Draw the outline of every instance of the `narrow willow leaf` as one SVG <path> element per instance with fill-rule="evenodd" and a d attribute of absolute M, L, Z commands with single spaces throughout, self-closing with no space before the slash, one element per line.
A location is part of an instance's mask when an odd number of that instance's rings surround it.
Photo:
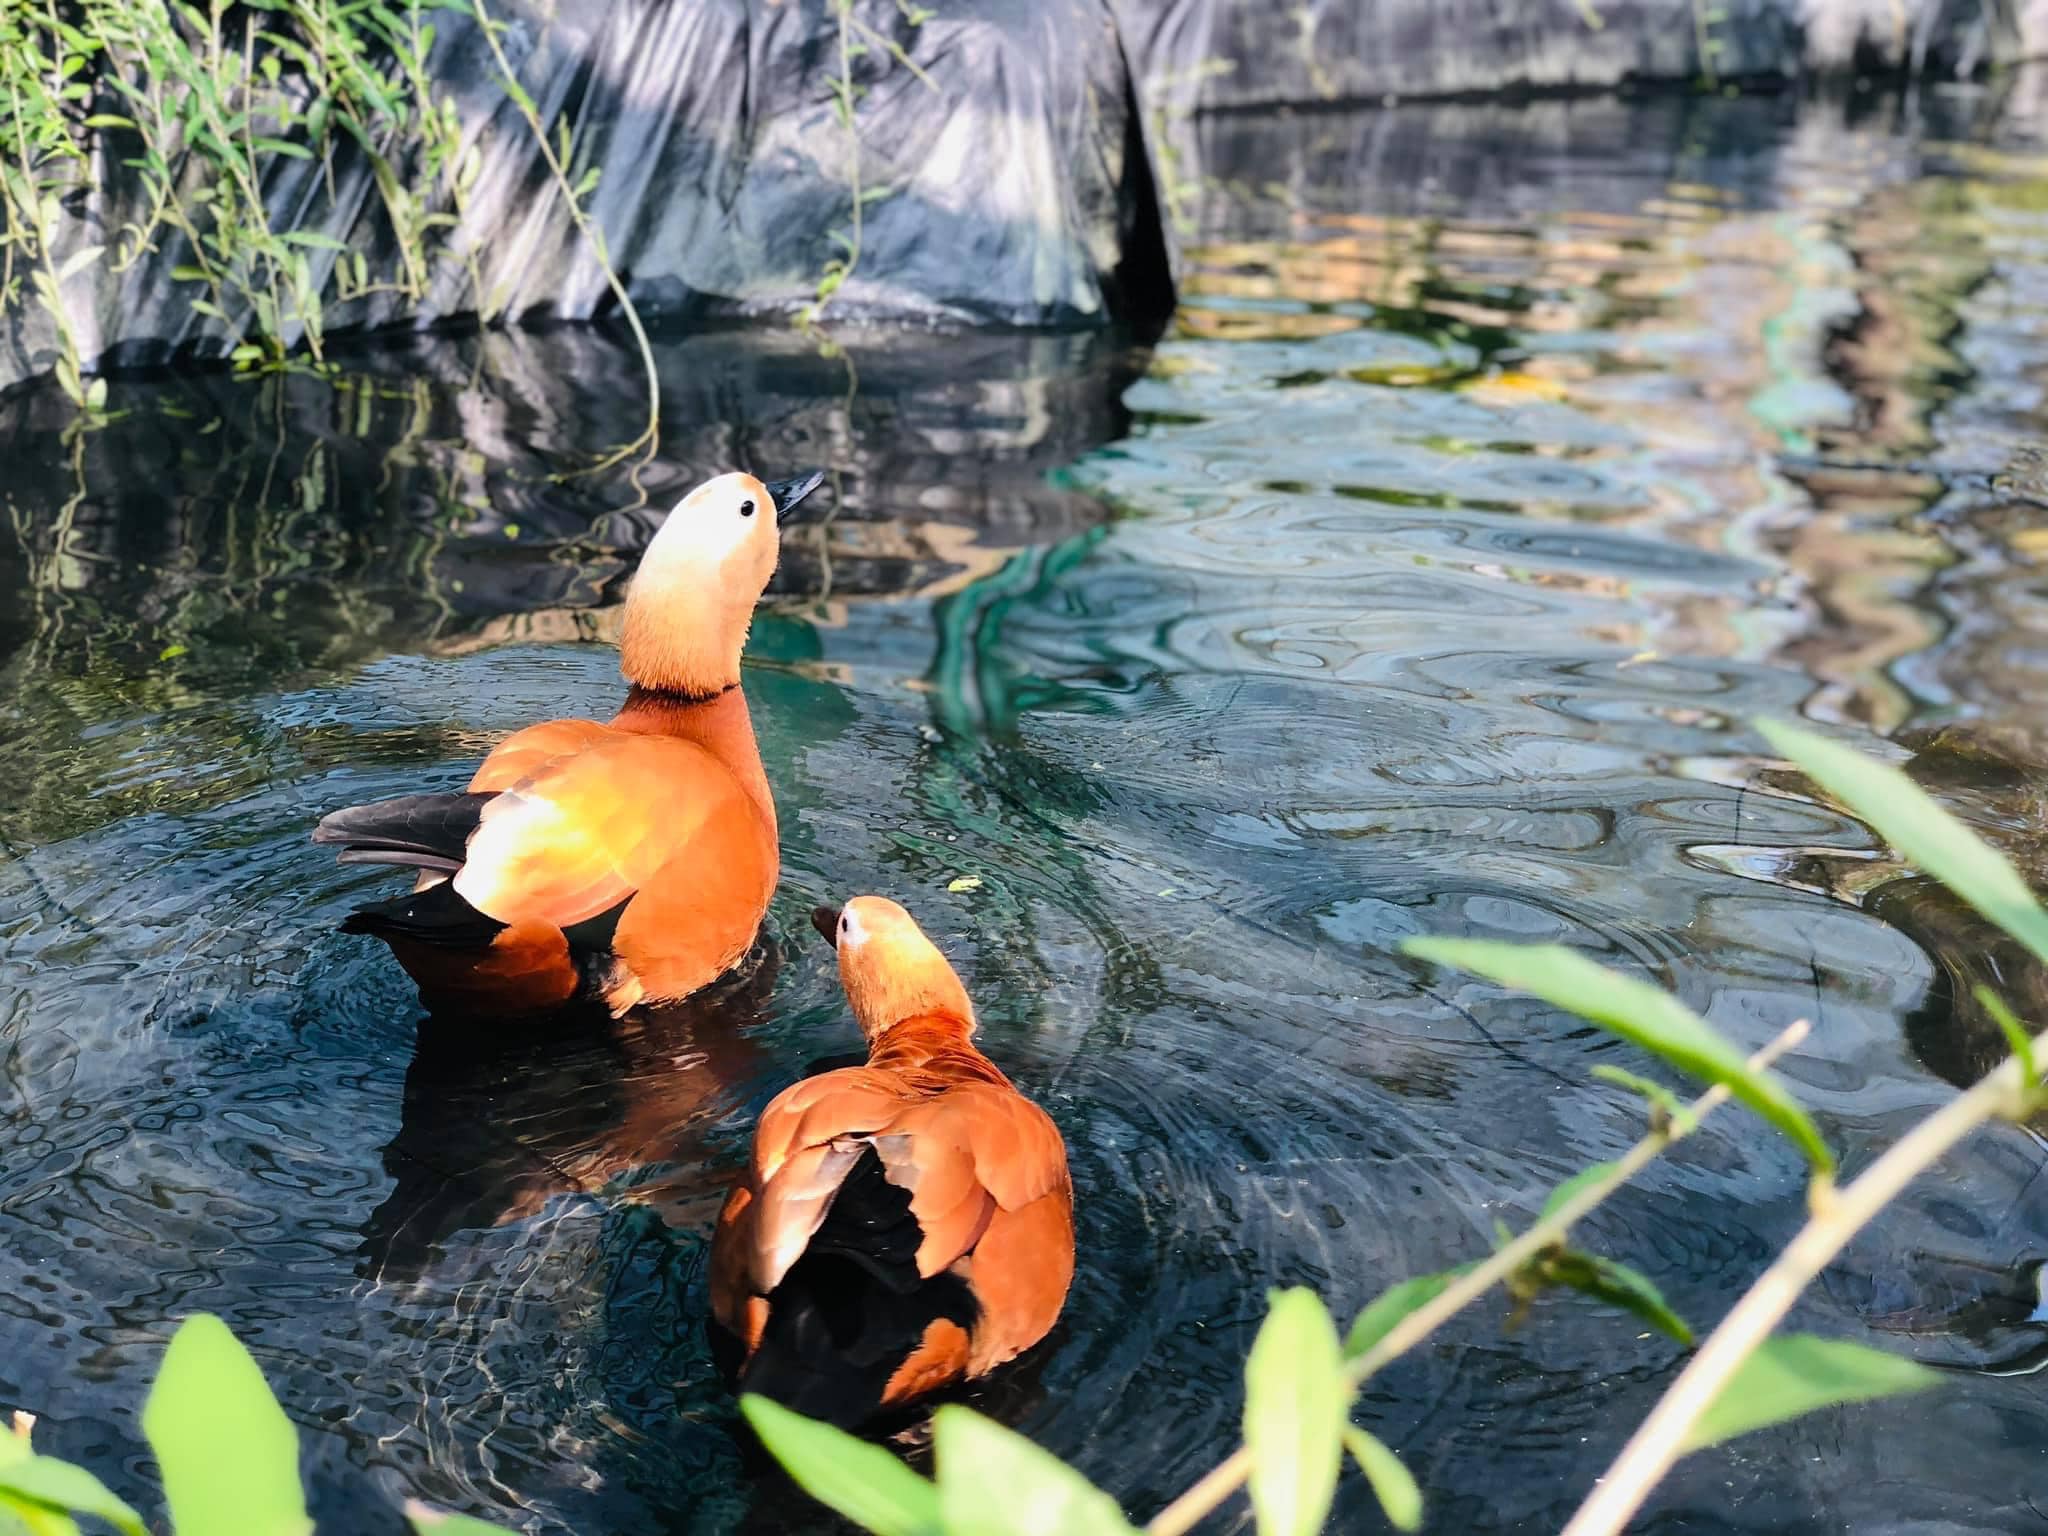
<path fill-rule="evenodd" d="M 750 1394 L 741 1398 L 741 1411 L 766 1448 L 807 1494 L 876 1536 L 930 1536 L 940 1530 L 939 1495 L 935 1487 L 886 1450 L 829 1425 L 802 1416 L 766 1398 Z"/>
<path fill-rule="evenodd" d="M 306 1536 L 311 1531 L 299 1475 L 297 1435 L 249 1354 L 219 1318 L 203 1313 L 190 1317 L 174 1334 L 144 1408 L 142 1428 L 161 1466 L 165 1493 L 177 1536 Z"/>
<path fill-rule="evenodd" d="M 1405 941 L 1403 950 L 1429 962 L 1462 968 L 1580 1014 L 1691 1074 L 1719 1084 L 1795 1141 L 1817 1171 L 1832 1173 L 1834 1160 L 1811 1119 L 1776 1077 L 1750 1069 L 1739 1052 L 1710 1025 L 1672 995 L 1647 982 L 1612 971 L 1562 946 L 1421 938 Z"/>
<path fill-rule="evenodd" d="M 1407 1316 L 1436 1298 L 1464 1271 L 1465 1266 L 1416 1277 L 1397 1283 L 1358 1314 L 1344 1342 L 1344 1355 L 1355 1359 L 1368 1353 Z"/>
<path fill-rule="evenodd" d="M 1346 1426 L 1343 1443 L 1367 1479 L 1390 1522 L 1400 1531 L 1411 1532 L 1421 1529 L 1423 1511 L 1422 1495 L 1412 1476 L 1389 1448 L 1375 1437 L 1353 1426 Z"/>
<path fill-rule="evenodd" d="M 2019 1060 L 2024 1079 L 2030 1092 L 2039 1085 L 2040 1079 L 2031 1036 L 1999 994 L 1987 985 L 1979 983 L 1972 991 L 1980 1007 L 1992 1017 L 2006 1037 L 2012 1054 Z"/>
<path fill-rule="evenodd" d="M 146 1536 L 145 1525 L 136 1511 L 113 1494 L 94 1474 L 74 1464 L 50 1457 L 33 1455 L 0 1468 L 0 1490 L 28 1503 L 39 1504 L 74 1514 L 89 1515 L 102 1519 L 131 1536 Z"/>
<path fill-rule="evenodd" d="M 1757 727 L 1775 749 L 1877 831 L 1897 851 L 2027 947 L 2038 958 L 2048 962 L 2048 915 L 2013 865 L 1897 768 L 1877 761 L 1846 746 L 1779 722 L 1763 721 Z"/>
<path fill-rule="evenodd" d="M 938 1501 L 944 1536 L 1137 1536 L 1116 1503 L 1077 1471 L 1027 1439 L 960 1405 L 947 1405 L 934 1415 L 934 1445 L 938 1471 Z"/>
<path fill-rule="evenodd" d="M 1767 1340 L 1736 1371 L 1691 1430 L 1685 1449 L 1692 1451 L 1826 1407 L 1914 1392 L 1934 1386 L 1941 1378 L 1938 1372 L 1912 1361 L 1852 1342 L 1806 1335 L 1786 1335 Z"/>
<path fill-rule="evenodd" d="M 1247 1359 L 1244 1441 L 1251 1458 L 1249 1490 L 1260 1536 L 1312 1536 L 1321 1530 L 1333 1500 L 1341 1463 L 1343 1433 L 1353 1393 L 1346 1379 L 1336 1328 L 1325 1306 L 1313 1292 L 1299 1287 L 1272 1293 L 1268 1313 Z"/>
<path fill-rule="evenodd" d="M 80 249 L 67 258 L 60 268 L 58 276 L 60 282 L 67 281 L 99 259 L 105 252 L 105 245 L 92 245 Z"/>
<path fill-rule="evenodd" d="M 408 1501 L 404 1509 L 406 1519 L 417 1536 L 517 1536 L 509 1528 L 497 1526 L 470 1517 L 437 1511 L 418 1501 Z"/>
<path fill-rule="evenodd" d="M 1548 1196 L 1539 1215 L 1539 1221 L 1547 1220 L 1557 1211 L 1587 1188 L 1611 1179 L 1618 1170 L 1619 1164 L 1609 1161 L 1592 1165 L 1562 1182 Z"/>
<path fill-rule="evenodd" d="M 1561 1285 L 1628 1312 L 1689 1348 L 1695 1342 L 1691 1328 L 1671 1309 L 1653 1282 L 1631 1267 L 1597 1255 L 1568 1251 L 1553 1255 L 1541 1263 L 1542 1277 L 1550 1283 Z"/>

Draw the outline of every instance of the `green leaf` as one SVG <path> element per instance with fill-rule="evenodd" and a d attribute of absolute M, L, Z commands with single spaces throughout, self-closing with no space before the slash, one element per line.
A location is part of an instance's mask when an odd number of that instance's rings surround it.
<path fill-rule="evenodd" d="M 1679 1134 L 1689 1134 L 1695 1124 L 1691 1111 L 1664 1085 L 1610 1064 L 1600 1064 L 1593 1067 L 1592 1075 L 1595 1079 L 1611 1083 L 1639 1095 L 1651 1106 L 1653 1121 L 1660 1115 Z"/>
<path fill-rule="evenodd" d="M 131 1536 L 146 1536 L 145 1525 L 136 1511 L 113 1494 L 95 1475 L 83 1468 L 56 1458 L 33 1455 L 0 1468 L 0 1490 L 30 1503 L 37 1503 L 62 1511 L 101 1518 Z"/>
<path fill-rule="evenodd" d="M 106 378 L 100 377 L 93 379 L 86 389 L 84 402 L 88 409 L 99 410 L 104 407 L 108 393 L 108 384 Z"/>
<path fill-rule="evenodd" d="M 1567 1250 L 1539 1260 L 1540 1276 L 1550 1283 L 1564 1286 L 1626 1311 L 1688 1348 L 1695 1342 L 1692 1330 L 1669 1306 L 1653 1282 L 1629 1266 L 1600 1256 Z"/>
<path fill-rule="evenodd" d="M 802 1416 L 764 1397 L 750 1394 L 741 1397 L 741 1411 L 766 1448 L 807 1494 L 876 1536 L 923 1536 L 940 1531 L 939 1491 L 886 1450 L 829 1425 Z"/>
<path fill-rule="evenodd" d="M 1137 1536 L 1116 1503 L 1073 1468 L 1025 1438 L 963 1406 L 947 1404 L 934 1415 L 939 1511 L 945 1536 Z"/>
<path fill-rule="evenodd" d="M 1562 1182 L 1547 1197 L 1539 1216 L 1539 1221 L 1546 1220 L 1585 1189 L 1609 1179 L 1614 1175 L 1619 1165 L 1611 1161 L 1592 1165 Z"/>
<path fill-rule="evenodd" d="M 1773 747 L 1879 833 L 1897 851 L 2030 949 L 2036 957 L 2048 962 L 2048 916 L 2013 865 L 1919 787 L 1904 772 L 1823 737 L 1778 722 L 1763 721 L 1757 727 Z"/>
<path fill-rule="evenodd" d="M 1322 1301 L 1309 1289 L 1298 1287 L 1270 1294 L 1269 1311 L 1247 1359 L 1244 1441 L 1251 1458 L 1249 1490 L 1260 1536 L 1315 1536 L 1328 1516 L 1341 1466 L 1343 1432 L 1353 1393 L 1347 1381 L 1335 1325 Z"/>
<path fill-rule="evenodd" d="M 89 115 L 83 119 L 85 126 L 97 129 L 133 129 L 137 126 L 133 119 L 119 114 L 99 113 Z"/>
<path fill-rule="evenodd" d="M 326 234 L 307 230 L 291 230 L 281 235 L 284 241 L 298 246 L 347 253 L 352 249 L 344 242 Z"/>
<path fill-rule="evenodd" d="M 1749 1069 L 1741 1054 L 1707 1023 L 1675 997 L 1649 983 L 1612 971 L 1565 947 L 1417 937 L 1403 943 L 1404 951 L 1430 962 L 1462 968 L 1574 1012 L 1648 1050 L 1679 1069 L 1727 1087 L 1733 1095 L 1792 1138 L 1818 1172 L 1831 1173 L 1835 1162 L 1812 1120 L 1776 1077 Z"/>
<path fill-rule="evenodd" d="M 2020 1061 L 2022 1073 L 2029 1092 L 2038 1087 L 2040 1079 L 2031 1036 L 1999 994 L 1989 986 L 1981 983 L 1973 987 L 1973 994 L 1980 1007 L 1992 1017 L 2006 1037 L 2012 1054 Z"/>
<path fill-rule="evenodd" d="M 16 1413 L 11 1428 L 0 1431 L 0 1470 L 32 1457 L 31 1437 L 32 1417 L 24 1413 Z"/>
<path fill-rule="evenodd" d="M 1436 1298 L 1469 1266 L 1463 1266 L 1413 1278 L 1397 1283 L 1359 1313 L 1344 1342 L 1344 1354 L 1353 1360 L 1368 1353 L 1407 1316 Z"/>
<path fill-rule="evenodd" d="M 1925 1390 L 1941 1380 L 1939 1373 L 1916 1362 L 1849 1341 L 1794 1334 L 1767 1339 L 1738 1369 L 1693 1427 L 1684 1448 L 1689 1452 L 1826 1407 Z"/>
<path fill-rule="evenodd" d="M 1390 1522 L 1399 1530 L 1410 1533 L 1421 1528 L 1423 1511 L 1422 1495 L 1412 1476 L 1389 1448 L 1375 1437 L 1354 1426 L 1347 1426 L 1343 1435 L 1344 1444 L 1367 1479 Z"/>
<path fill-rule="evenodd" d="M 471 1517 L 437 1511 L 419 1501 L 411 1500 L 404 1506 L 404 1514 L 413 1531 L 420 1536 L 516 1536 L 509 1528 L 497 1526 Z"/>
<path fill-rule="evenodd" d="M 80 1527 L 68 1514 L 0 1492 L 0 1536 L 80 1536 Z"/>
<path fill-rule="evenodd" d="M 296 1430 L 277 1403 L 254 1360 L 219 1318 L 200 1312 L 182 1324 L 172 1338 L 142 1414 L 144 1433 L 161 1466 L 166 1499 L 178 1536 L 307 1536 L 311 1529 L 300 1481 Z"/>

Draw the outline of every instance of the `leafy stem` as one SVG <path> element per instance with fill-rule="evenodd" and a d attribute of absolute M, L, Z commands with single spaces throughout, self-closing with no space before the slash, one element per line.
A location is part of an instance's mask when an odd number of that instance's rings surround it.
<path fill-rule="evenodd" d="M 1461 1272 L 1431 1298 L 1409 1312 L 1345 1368 L 1346 1383 L 1355 1392 L 1391 1361 L 1422 1343 L 1442 1325 L 1494 1287 L 1507 1282 L 1565 1239 L 1571 1228 L 1733 1095 L 1727 1083 L 1715 1083 L 1694 1100 L 1686 1117 L 1658 1116 L 1651 1129 L 1599 1177 L 1584 1181 L 1522 1233 L 1497 1249 L 1489 1258 Z M 1243 1446 L 1157 1514 L 1144 1529 L 1148 1536 L 1184 1536 L 1243 1484 L 1253 1468 L 1250 1450 Z M 1748 1059 L 1749 1069 L 1760 1073 L 1806 1037 L 1810 1025 L 1798 1019 Z"/>

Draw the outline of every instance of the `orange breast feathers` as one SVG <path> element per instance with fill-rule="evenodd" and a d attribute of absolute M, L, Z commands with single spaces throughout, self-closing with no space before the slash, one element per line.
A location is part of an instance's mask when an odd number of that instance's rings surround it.
<path fill-rule="evenodd" d="M 913 1264 L 921 1280 L 952 1271 L 965 1280 L 978 1305 L 962 1374 L 976 1376 L 1013 1357 L 1047 1333 L 1061 1310 L 1073 1272 L 1072 1193 L 1064 1143 L 1051 1118 L 1010 1086 L 977 1052 L 962 1052 L 972 1060 L 932 1062 L 914 1069 L 845 1068 L 796 1084 L 777 1098 L 763 1115 L 748 1178 L 728 1203 L 714 1258 L 714 1307 L 723 1325 L 747 1340 L 750 1299 L 771 1297 L 816 1236 L 844 1181 L 865 1149 L 873 1148 L 887 1183 L 906 1192 L 917 1235 Z"/>

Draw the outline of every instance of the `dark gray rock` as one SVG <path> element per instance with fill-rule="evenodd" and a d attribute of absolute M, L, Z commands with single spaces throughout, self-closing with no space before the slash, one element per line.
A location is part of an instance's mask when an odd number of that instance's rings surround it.
<path fill-rule="evenodd" d="M 1605 90 L 1635 82 L 1803 75 L 1863 66 L 1955 71 L 2038 52 L 2048 35 L 2048 0 L 1712 0 L 1508 0 L 1019 0 L 934 0 L 934 15 L 915 27 L 893 0 L 856 0 L 855 16 L 912 57 L 914 69 L 873 46 L 853 62 L 861 97 L 857 150 L 834 113 L 839 23 L 824 0 L 558 0 L 503 0 L 506 49 L 546 123 L 573 129 L 572 177 L 600 173 L 589 207 L 641 312 L 679 325 L 730 314 L 790 314 L 809 302 L 854 213 L 854 183 L 887 193 L 862 205 L 859 264 L 834 301 L 842 313 L 944 324 L 1067 328 L 1155 322 L 1172 306 L 1175 241 L 1202 227 L 1201 206 L 1228 182 L 1258 181 L 1258 167 L 1217 168 L 1200 126 L 1215 109 L 1268 109 L 1535 89 Z M 574 225 L 472 19 L 440 12 L 432 68 L 482 158 L 474 193 L 420 302 L 388 293 L 331 308 L 329 330 L 427 326 L 452 319 L 588 320 L 615 307 L 596 256 Z M 63 289 L 72 328 L 87 363 L 143 365 L 222 352 L 232 329 L 191 311 L 197 289 L 168 275 L 187 255 L 172 241 L 119 277 L 93 262 Z M 331 193 L 317 163 L 276 159 L 264 187 L 276 221 L 341 241 L 390 271 L 396 256 L 369 170 L 342 157 Z M 58 259 L 105 239 L 135 208 L 117 135 L 76 197 Z M 30 302 L 0 318 L 0 389 L 46 370 L 54 359 L 51 321 Z M 313 251 L 316 273 L 337 257 Z"/>

